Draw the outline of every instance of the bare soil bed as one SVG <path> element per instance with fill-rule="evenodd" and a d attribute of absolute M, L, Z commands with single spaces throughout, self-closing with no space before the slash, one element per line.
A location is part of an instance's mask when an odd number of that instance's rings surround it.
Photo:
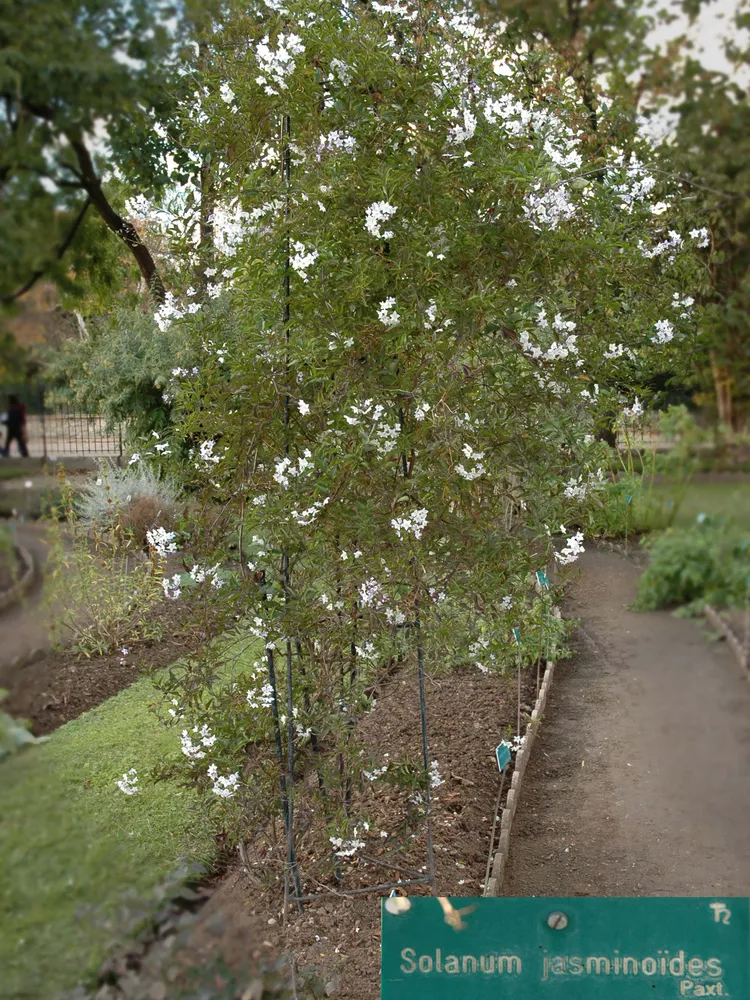
<path fill-rule="evenodd" d="M 177 942 L 178 950 L 155 975 L 173 992 L 192 967 L 240 969 L 253 962 L 272 959 L 283 953 L 294 955 L 298 970 L 313 968 L 332 995 L 343 1000 L 378 1000 L 380 987 L 380 899 L 387 891 L 338 896 L 330 883 L 322 885 L 306 875 L 301 857 L 303 893 L 327 892 L 324 898 L 306 903 L 302 914 L 291 909 L 285 926 L 280 883 L 269 887 L 269 876 L 252 862 L 233 865 L 200 911 L 197 921 Z M 427 680 L 428 723 L 431 759 L 436 761 L 444 781 L 433 793 L 434 844 L 438 895 L 477 896 L 482 893 L 488 855 L 493 810 L 500 781 L 493 749 L 517 724 L 516 681 L 466 669 Z M 392 863 L 413 871 L 426 871 L 427 859 L 423 826 L 414 838 L 394 849 L 391 836 L 403 806 L 394 790 L 380 791 L 378 782 L 353 799 L 353 810 L 365 809 L 372 819 L 366 847 L 359 852 L 372 860 L 344 859 L 344 889 L 363 888 L 410 876 L 388 868 Z M 389 679 L 373 711 L 357 726 L 366 750 L 378 758 L 416 756 L 421 752 L 418 689 L 414 672 L 406 669 Z M 109 972 L 119 966 L 132 984 L 133 975 L 141 975 L 143 996 L 149 995 L 155 976 L 152 960 L 142 950 L 108 966 Z M 524 674 L 523 699 L 527 709 L 536 699 L 536 672 Z M 428 884 L 408 886 L 409 895 L 429 893 Z M 122 996 L 116 989 L 106 996 Z"/>
<path fill-rule="evenodd" d="M 184 610 L 174 604 L 163 602 L 156 607 L 165 638 L 160 641 L 131 643 L 124 664 L 121 652 L 102 657 L 84 658 L 70 650 L 48 652 L 43 658 L 24 666 L 0 665 L 0 687 L 8 692 L 2 709 L 14 717 L 28 720 L 35 735 L 47 734 L 104 701 L 132 683 L 146 671 L 163 667 L 200 646 L 206 637 L 185 621 Z"/>

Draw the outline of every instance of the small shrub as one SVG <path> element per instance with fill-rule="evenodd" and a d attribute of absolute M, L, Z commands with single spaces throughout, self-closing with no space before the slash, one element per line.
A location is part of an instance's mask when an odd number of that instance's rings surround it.
<path fill-rule="evenodd" d="M 156 523 L 165 527 L 172 526 L 178 514 L 180 493 L 179 487 L 171 480 L 160 478 L 151 468 L 140 462 L 124 468 L 119 468 L 112 463 L 101 461 L 98 475 L 92 478 L 80 488 L 75 504 L 75 512 L 80 522 L 89 527 L 110 528 L 117 518 L 125 531 L 132 531 L 135 541 L 142 548 L 145 544 L 145 531 Z"/>
<path fill-rule="evenodd" d="M 160 637 L 160 626 L 152 613 L 163 596 L 162 581 L 163 562 L 154 552 L 149 560 L 140 552 L 133 551 L 133 537 L 124 530 L 119 513 L 114 514 L 104 532 L 95 522 L 92 528 L 76 517 L 70 485 L 63 484 L 61 509 L 54 509 L 50 527 L 50 549 L 48 560 L 47 598 L 53 610 L 52 639 L 56 647 L 71 645 L 84 656 L 105 655 L 133 641 Z"/>
<path fill-rule="evenodd" d="M 649 565 L 640 579 L 635 609 L 645 611 L 668 607 L 685 607 L 690 611 L 700 611 L 706 602 L 720 607 L 743 605 L 746 598 L 748 573 L 750 569 L 749 550 L 750 540 L 727 533 L 723 520 L 700 516 L 694 525 L 686 529 L 671 529 L 647 542 L 651 555 Z"/>

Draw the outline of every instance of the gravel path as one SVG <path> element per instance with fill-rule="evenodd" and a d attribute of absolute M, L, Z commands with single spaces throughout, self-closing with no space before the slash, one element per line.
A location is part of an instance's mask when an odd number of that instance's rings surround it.
<path fill-rule="evenodd" d="M 31 552 L 35 560 L 37 574 L 32 588 L 20 602 L 0 612 L 0 667 L 9 664 L 18 656 L 26 656 L 32 649 L 39 648 L 46 650 L 50 649 L 49 628 L 49 611 L 42 601 L 41 573 L 47 556 L 48 548 L 44 540 L 44 525 L 34 521 L 25 523 L 13 522 L 13 531 L 18 542 Z"/>
<path fill-rule="evenodd" d="M 635 614 L 625 608 L 634 599 L 639 569 L 619 554 L 593 549 L 581 561 L 582 575 L 569 598 L 568 613 L 581 619 L 576 658 L 558 667 L 544 722 L 527 775 L 516 821 L 504 895 L 749 895 L 750 889 L 750 684 L 724 644 L 709 644 L 697 624 L 666 613 Z"/>

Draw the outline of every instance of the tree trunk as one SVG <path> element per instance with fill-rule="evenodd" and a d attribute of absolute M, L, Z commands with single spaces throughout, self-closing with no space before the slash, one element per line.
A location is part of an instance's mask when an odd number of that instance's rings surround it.
<path fill-rule="evenodd" d="M 732 429 L 734 416 L 733 410 L 732 381 L 727 366 L 719 363 L 714 352 L 711 352 L 711 366 L 716 396 L 719 423 Z"/>
<path fill-rule="evenodd" d="M 67 133 L 67 137 L 79 163 L 81 182 L 91 203 L 111 231 L 123 241 L 133 255 L 148 289 L 157 303 L 162 303 L 165 298 L 165 288 L 154 259 L 133 225 L 121 217 L 112 206 L 105 195 L 88 149 L 80 136 Z"/>

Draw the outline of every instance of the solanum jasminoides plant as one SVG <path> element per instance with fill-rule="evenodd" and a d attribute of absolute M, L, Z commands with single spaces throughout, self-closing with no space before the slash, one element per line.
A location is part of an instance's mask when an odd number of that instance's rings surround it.
<path fill-rule="evenodd" d="M 553 611 L 534 573 L 575 563 L 585 539 L 565 524 L 598 498 L 602 447 L 593 437 L 600 413 L 637 405 L 637 378 L 683 349 L 693 330 L 691 293 L 706 232 L 685 214 L 676 194 L 649 170 L 650 148 L 617 102 L 597 95 L 596 129 L 557 57 L 543 45 L 507 44 L 502 24 L 486 28 L 459 3 L 251 3 L 228 15 L 210 42 L 213 54 L 186 115 L 196 148 L 211 151 L 214 245 L 204 287 L 168 298 L 155 317 L 160 329 L 179 322 L 204 356 L 197 370 L 175 369 L 168 392 L 177 420 L 175 439 L 191 448 L 187 474 L 193 488 L 234 520 L 244 576 L 234 595 L 240 630 L 258 644 L 254 667 L 227 683 L 194 684 L 190 670 L 174 676 L 170 691 L 190 720 L 184 761 L 222 808 L 230 797 L 236 818 L 266 812 L 271 774 L 290 829 L 298 755 L 313 754 L 329 817 L 340 807 L 340 841 L 357 841 L 348 804 L 362 764 L 351 719 L 364 705 L 377 670 L 402 655 L 431 670 L 461 662 L 503 671 L 538 644 L 516 641 Z M 277 770 L 245 769 L 245 748 L 263 730 Z M 221 297 L 235 318 L 231 343 L 222 332 L 222 312 L 200 304 Z M 186 274 L 194 274 L 199 252 L 189 239 L 180 244 Z M 428 801 L 432 756 L 425 739 L 423 793 Z"/>

